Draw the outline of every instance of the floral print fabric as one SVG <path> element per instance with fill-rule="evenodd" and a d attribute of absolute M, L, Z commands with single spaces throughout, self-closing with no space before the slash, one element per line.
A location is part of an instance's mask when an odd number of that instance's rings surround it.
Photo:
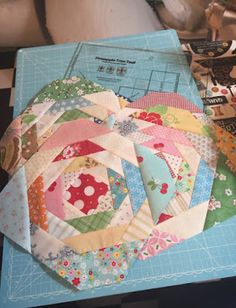
<path fill-rule="evenodd" d="M 38 259 L 79 290 L 120 282 L 125 278 L 129 267 L 135 259 L 146 259 L 202 231 L 205 222 L 205 229 L 235 214 L 235 191 L 233 187 L 234 175 L 222 165 L 230 164 L 230 157 L 225 158 L 218 164 L 211 199 L 208 192 L 203 199 L 195 196 L 195 203 L 191 203 L 194 193 L 202 195 L 205 188 L 198 183 L 201 178 L 208 180 L 207 191 L 211 190 L 217 157 L 215 148 L 208 151 L 209 155 L 203 155 L 203 143 L 210 147 L 217 138 L 210 122 L 204 121 L 201 112 L 188 102 L 176 94 L 162 93 L 160 104 L 153 93 L 131 104 L 116 96 L 113 92 L 82 78 L 75 77 L 65 80 L 56 80 L 42 90 L 21 116 L 12 123 L 0 143 L 0 164 L 15 178 L 19 170 L 26 183 L 28 200 L 22 197 L 24 203 L 23 208 L 28 218 L 26 225 L 31 223 L 31 234 L 26 243 L 23 238 L 11 234 L 17 231 L 17 227 L 4 224 L 4 233 L 32 253 Z M 8 216 L 20 217 L 21 206 L 15 209 L 0 195 L 3 201 L 0 207 L 0 223 L 4 205 L 10 208 Z M 187 215 L 191 219 L 196 218 L 197 224 L 188 224 Z M 18 230 L 24 230 L 20 220 Z M 175 223 L 181 226 L 181 234 Z M 207 220 L 204 214 L 208 209 Z M 206 170 L 211 172 L 208 178 Z M 218 192 L 221 185 L 221 196 Z"/>
<path fill-rule="evenodd" d="M 162 232 L 157 230 L 153 230 L 149 238 L 146 242 L 141 251 L 138 257 L 139 259 L 143 260 L 147 258 L 155 255 L 161 252 L 162 251 L 167 249 L 175 244 L 179 243 L 184 240 L 179 238 L 175 235 L 173 235 L 166 232 Z"/>
<path fill-rule="evenodd" d="M 116 245 L 112 247 L 101 249 L 97 251 L 85 253 L 80 255 L 74 255 L 74 253 L 68 249 L 60 252 L 59 256 L 46 261 L 47 265 L 58 273 L 58 275 L 70 282 L 73 286 L 81 290 L 91 288 L 107 285 L 114 283 L 118 283 L 125 279 L 129 267 L 137 256 L 140 249 L 140 243 L 132 243 L 128 244 Z"/>
<path fill-rule="evenodd" d="M 219 159 L 214 181 L 211 198 L 209 204 L 209 208 L 204 228 L 207 229 L 235 215 L 236 215 L 236 180 L 235 175 L 226 164 L 227 159 L 222 153 Z"/>

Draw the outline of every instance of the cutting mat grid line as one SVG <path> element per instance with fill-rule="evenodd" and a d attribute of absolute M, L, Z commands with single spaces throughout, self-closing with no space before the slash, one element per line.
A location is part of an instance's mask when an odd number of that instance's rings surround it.
<path fill-rule="evenodd" d="M 40 264 L 30 255 L 24 252 L 6 239 L 4 245 L 2 280 L 0 302 L 9 307 L 23 307 L 48 304 L 52 303 L 77 300 L 108 295 L 123 293 L 203 280 L 236 275 L 236 218 L 233 218 L 189 240 L 174 246 L 158 255 L 145 261 L 136 261 L 133 265 L 126 280 L 119 284 L 77 292 L 68 285 L 56 279 L 50 271 Z M 18 115 L 32 97 L 45 85 L 55 79 L 62 78 L 78 44 L 71 44 L 46 47 L 24 49 L 18 52 L 16 82 L 16 98 L 14 110 L 14 116 Z M 179 53 L 181 49 L 175 31 L 165 31 L 164 32 L 152 33 L 125 38 L 109 39 L 105 42 L 138 48 L 157 49 Z M 195 91 L 195 85 L 190 77 L 189 83 L 193 91 L 193 98 Z"/>
<path fill-rule="evenodd" d="M 221 225 L 217 225 L 216 227 L 198 235 L 194 238 L 172 247 L 158 255 L 145 261 L 136 261 L 127 278 L 123 283 L 113 286 L 107 286 L 103 288 L 117 291 L 122 288 L 141 284 L 147 282 L 160 282 L 166 278 L 177 279 L 184 276 L 197 277 L 202 273 L 221 272 L 224 270 L 230 270 L 236 274 L 235 253 L 236 255 L 236 243 L 225 246 L 224 240 L 225 238 L 225 232 L 230 235 L 232 228 L 235 228 L 235 219 L 233 218 Z M 14 248 L 13 244 L 9 249 L 8 259 L 9 265 L 8 279 L 9 284 L 8 295 L 11 300 L 20 300 L 33 297 L 52 296 L 56 291 L 57 295 L 62 294 L 74 293 L 72 289 L 54 281 L 54 279 L 48 280 L 48 270 L 37 262 L 31 256 L 24 252 Z M 78 296 L 89 291 L 77 292 Z M 224 264 L 224 259 L 228 259 L 228 265 Z M 216 242 L 212 244 L 212 238 L 215 238 Z M 193 247 L 193 242 L 195 242 L 196 247 Z M 18 263 L 18 268 L 13 266 Z M 224 255 L 221 254 L 224 249 Z M 91 290 L 92 293 L 97 291 Z"/>

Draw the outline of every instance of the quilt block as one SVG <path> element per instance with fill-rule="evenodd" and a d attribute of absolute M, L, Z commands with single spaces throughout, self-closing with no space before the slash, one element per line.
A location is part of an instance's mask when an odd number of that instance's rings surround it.
<path fill-rule="evenodd" d="M 227 143 L 222 140 L 222 132 L 204 115 L 200 109 L 177 93 L 150 93 L 132 103 L 97 84 L 79 77 L 72 77 L 71 79 L 57 80 L 46 86 L 32 101 L 24 112 L 14 120 L 7 130 L 0 143 L 0 166 L 10 174 L 10 181 L 0 195 L 0 231 L 30 253 L 37 259 L 80 290 L 123 281 L 128 273 L 128 269 L 137 258 L 144 260 L 236 214 L 236 193 L 233 156 L 229 153 Z"/>

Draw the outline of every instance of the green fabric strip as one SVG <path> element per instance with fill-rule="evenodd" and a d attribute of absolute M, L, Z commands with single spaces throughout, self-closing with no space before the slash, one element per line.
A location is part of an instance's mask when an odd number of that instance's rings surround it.
<path fill-rule="evenodd" d="M 74 110 L 69 110 L 64 112 L 61 116 L 55 123 L 61 123 L 69 121 L 76 120 L 80 118 L 89 118 L 91 117 L 87 114 L 77 109 L 72 109 Z"/>
<path fill-rule="evenodd" d="M 115 212 L 115 210 L 112 210 L 108 211 L 100 212 L 96 214 L 68 220 L 66 222 L 82 233 L 85 233 L 98 230 L 104 229 L 110 222 Z"/>
<path fill-rule="evenodd" d="M 236 215 L 236 179 L 235 175 L 226 164 L 227 160 L 226 156 L 220 154 L 215 176 L 215 179 L 213 184 L 212 193 L 211 199 L 209 203 L 209 208 L 206 219 L 205 223 L 204 230 L 209 228 L 235 215 Z"/>
<path fill-rule="evenodd" d="M 73 77 L 69 79 L 60 80 L 56 80 L 52 82 L 52 83 L 46 86 L 41 90 L 33 101 L 33 105 L 34 104 L 42 103 L 45 99 L 52 99 L 59 100 L 70 99 L 87 94 L 90 94 L 103 91 L 106 90 L 101 86 L 83 78 L 77 77 Z"/>

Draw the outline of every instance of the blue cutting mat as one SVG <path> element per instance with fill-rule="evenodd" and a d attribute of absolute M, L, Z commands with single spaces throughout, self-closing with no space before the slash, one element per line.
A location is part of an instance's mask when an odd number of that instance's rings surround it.
<path fill-rule="evenodd" d="M 0 307 L 2 302 L 3 307 L 30 307 L 77 300 L 130 292 L 162 287 L 211 279 L 227 277 L 236 275 L 236 218 L 233 218 L 210 229 L 182 243 L 172 247 L 156 256 L 145 261 L 136 261 L 132 268 L 126 280 L 119 284 L 78 292 L 57 279 L 48 270 L 33 259 L 31 255 L 20 250 L 6 240 L 4 246 L 4 251 L 2 281 L 2 292 L 1 296 Z"/>
<path fill-rule="evenodd" d="M 25 253 L 5 239 L 4 248 L 0 306 L 9 307 L 28 307 L 75 300 L 148 289 L 216 278 L 232 276 L 236 275 L 236 218 L 233 218 L 191 239 L 173 247 L 153 258 L 143 261 L 137 261 L 132 268 L 127 279 L 120 284 L 81 292 L 77 292 L 63 282 L 55 279 L 54 275 L 33 259 L 30 255 Z M 57 78 L 62 78 L 66 72 L 70 75 L 80 68 L 77 56 L 78 44 L 68 44 L 45 47 L 26 49 L 19 51 L 17 62 L 16 91 L 16 98 L 14 111 L 16 116 L 25 107 L 31 97 L 46 84 Z M 153 49 L 180 54 L 181 50 L 175 31 L 162 31 L 160 32 L 109 40 L 105 42 L 140 48 Z M 195 85 L 189 79 L 191 90 L 195 92 Z M 68 71 L 68 63 L 72 63 Z"/>

